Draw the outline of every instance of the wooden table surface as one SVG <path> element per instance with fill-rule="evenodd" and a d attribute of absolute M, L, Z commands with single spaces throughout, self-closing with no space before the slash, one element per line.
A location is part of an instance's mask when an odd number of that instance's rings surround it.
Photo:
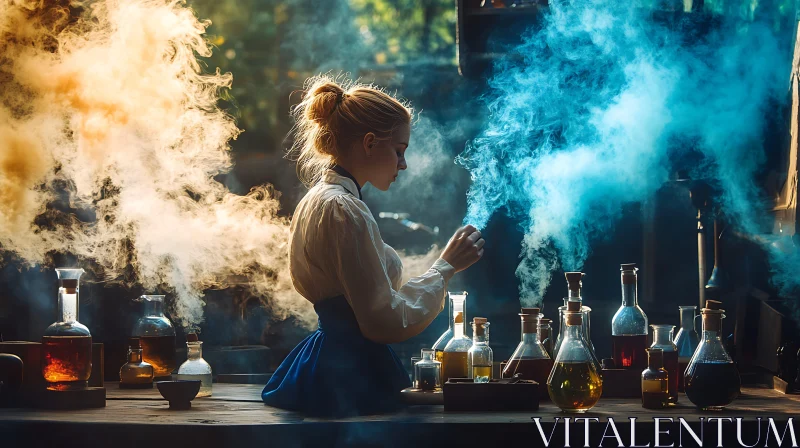
<path fill-rule="evenodd" d="M 166 441 L 164 446 L 175 446 L 176 441 L 195 436 L 202 446 L 224 446 L 212 444 L 239 440 L 241 444 L 254 443 L 263 440 L 281 440 L 289 445 L 305 445 L 301 441 L 320 437 L 335 444 L 353 445 L 360 441 L 384 440 L 392 435 L 407 436 L 416 431 L 423 435 L 446 431 L 468 434 L 482 428 L 486 431 L 498 430 L 539 434 L 531 418 L 540 416 L 543 422 L 553 422 L 556 417 L 567 417 L 549 402 L 542 403 L 538 412 L 445 413 L 442 406 L 413 406 L 399 413 L 338 419 L 307 418 L 299 414 L 265 406 L 260 399 L 262 385 L 214 384 L 212 397 L 194 399 L 190 411 L 171 411 L 156 389 L 140 390 L 120 390 L 116 383 L 106 383 L 107 399 L 106 408 L 68 411 L 53 411 L 30 409 L 0 409 L 0 447 L 6 435 L 22 444 L 30 444 L 32 440 L 59 439 L 59 433 L 69 433 L 84 447 L 87 440 L 97 442 L 101 447 L 105 441 L 121 447 L 120 441 L 150 434 L 149 438 Z M 608 418 L 627 424 L 629 416 L 652 422 L 653 417 L 681 417 L 691 422 L 710 417 L 740 417 L 754 422 L 759 417 L 781 420 L 800 415 L 800 395 L 784 395 L 767 388 L 743 388 L 741 397 L 723 411 L 703 412 L 692 407 L 684 395 L 679 396 L 679 406 L 657 411 L 643 409 L 639 400 L 603 398 L 596 407 L 581 417 L 598 417 L 604 427 Z M 151 440 L 146 447 L 159 445 Z M 354 433 L 359 440 L 352 439 Z"/>

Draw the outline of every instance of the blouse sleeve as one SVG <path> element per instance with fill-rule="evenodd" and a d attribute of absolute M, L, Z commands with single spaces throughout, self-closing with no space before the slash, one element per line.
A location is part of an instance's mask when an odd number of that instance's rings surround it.
<path fill-rule="evenodd" d="M 337 196 L 326 201 L 320 223 L 320 232 L 334 232 L 324 236 L 330 243 L 327 259 L 333 276 L 337 278 L 344 294 L 354 312 L 362 334 L 372 341 L 385 344 L 401 342 L 422 332 L 443 308 L 447 282 L 455 273 L 454 268 L 442 259 L 438 259 L 428 271 L 420 276 L 412 278 L 398 289 L 394 291 L 382 256 L 384 245 L 377 226 L 368 209 L 348 196 Z"/>

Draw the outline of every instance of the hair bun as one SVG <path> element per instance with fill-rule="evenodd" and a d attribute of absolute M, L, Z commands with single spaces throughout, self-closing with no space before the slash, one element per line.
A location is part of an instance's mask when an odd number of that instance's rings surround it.
<path fill-rule="evenodd" d="M 312 121 L 318 123 L 323 123 L 327 121 L 344 95 L 344 91 L 336 82 L 327 81 L 314 86 L 307 92 L 309 103 L 306 110 L 307 118 Z"/>

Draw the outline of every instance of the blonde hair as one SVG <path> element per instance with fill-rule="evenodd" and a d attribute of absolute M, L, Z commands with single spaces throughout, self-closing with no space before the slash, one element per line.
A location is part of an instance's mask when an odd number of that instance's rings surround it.
<path fill-rule="evenodd" d="M 296 122 L 293 129 L 294 142 L 289 152 L 290 157 L 297 162 L 297 171 L 299 179 L 307 186 L 311 186 L 319 180 L 325 171 L 338 162 L 349 147 L 371 131 L 379 140 L 391 138 L 392 132 L 398 125 L 411 122 L 413 109 L 376 87 L 355 82 L 340 82 L 328 75 L 320 75 L 309 78 L 306 82 L 302 101 L 291 110 Z"/>

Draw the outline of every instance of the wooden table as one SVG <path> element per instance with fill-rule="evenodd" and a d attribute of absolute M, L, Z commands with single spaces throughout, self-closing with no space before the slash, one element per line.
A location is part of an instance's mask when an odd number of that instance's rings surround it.
<path fill-rule="evenodd" d="M 100 446 L 179 447 L 300 446 L 424 446 L 429 445 L 446 446 L 458 442 L 484 442 L 492 446 L 499 442 L 529 438 L 529 446 L 543 446 L 541 433 L 532 418 L 539 417 L 544 435 L 554 434 L 550 446 L 564 446 L 564 417 L 572 418 L 569 434 L 572 446 L 584 446 L 584 423 L 574 417 L 598 418 L 598 422 L 590 422 L 590 446 L 597 446 L 603 434 L 611 435 L 608 420 L 612 418 L 625 446 L 630 446 L 630 417 L 638 418 L 636 426 L 636 445 L 654 441 L 654 417 L 683 418 L 700 434 L 700 425 L 704 425 L 704 441 L 707 446 L 717 446 L 717 421 L 708 422 L 708 418 L 741 418 L 746 431 L 744 443 L 754 444 L 759 417 L 763 417 L 760 446 L 764 446 L 764 434 L 768 427 L 767 417 L 775 418 L 777 430 L 782 433 L 788 419 L 800 415 L 800 395 L 784 395 L 769 389 L 743 388 L 743 395 L 725 410 L 718 412 L 702 412 L 692 407 L 682 394 L 678 406 L 658 411 L 644 410 L 638 400 L 604 398 L 591 412 L 581 415 L 564 415 L 550 403 L 542 403 L 538 413 L 444 413 L 442 406 L 413 406 L 400 413 L 340 419 L 307 418 L 301 415 L 263 405 L 260 399 L 262 385 L 214 384 L 212 397 L 195 399 L 189 411 L 171 411 L 157 390 L 120 390 L 116 383 L 106 383 L 108 403 L 105 408 L 73 411 L 48 411 L 29 409 L 0 409 L 0 447 L 35 446 Z M 724 436 L 736 446 L 736 420 L 722 423 Z M 677 448 L 679 423 L 662 422 L 662 430 L 670 429 Z M 689 433 L 680 433 L 683 446 L 692 446 Z M 604 446 L 618 446 L 614 439 L 605 441 Z M 662 437 L 662 445 L 669 445 L 671 439 Z M 556 417 L 559 423 L 552 432 Z"/>

